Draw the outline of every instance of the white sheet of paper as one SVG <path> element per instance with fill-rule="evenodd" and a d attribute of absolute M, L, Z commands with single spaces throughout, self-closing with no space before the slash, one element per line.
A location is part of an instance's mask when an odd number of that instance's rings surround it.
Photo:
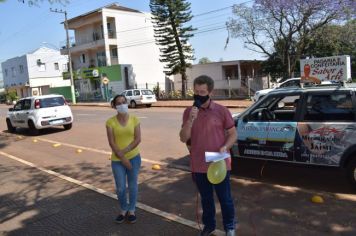
<path fill-rule="evenodd" d="M 217 152 L 205 152 L 205 161 L 208 162 L 216 162 L 227 158 L 231 156 L 230 155 L 228 152 L 223 153 Z"/>

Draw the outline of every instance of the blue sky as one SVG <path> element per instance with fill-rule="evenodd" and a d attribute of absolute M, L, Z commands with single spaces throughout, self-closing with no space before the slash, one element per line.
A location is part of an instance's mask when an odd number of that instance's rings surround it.
<path fill-rule="evenodd" d="M 3 3 L 0 3 L 0 14 L 1 18 L 0 29 L 0 62 L 10 58 L 23 55 L 44 45 L 60 48 L 65 42 L 65 31 L 62 23 L 64 20 L 64 15 L 50 12 L 49 8 L 67 10 L 69 19 L 79 15 L 112 3 L 116 1 L 98 0 L 70 0 L 70 3 L 65 6 L 58 4 L 49 4 L 47 0 L 39 0 L 40 5 L 31 7 L 16 0 L 7 0 Z M 242 40 L 236 39 L 230 39 L 230 43 L 225 51 L 224 48 L 227 33 L 226 29 L 215 30 L 208 32 L 202 31 L 223 27 L 227 19 L 232 16 L 231 9 L 224 9 L 216 12 L 194 17 L 191 22 L 194 27 L 198 28 L 198 33 L 190 40 L 195 50 L 196 63 L 202 57 L 208 57 L 211 61 L 245 59 L 262 59 L 262 55 L 253 52 L 244 48 Z M 193 15 L 197 15 L 231 6 L 247 0 L 226 0 L 222 1 L 212 0 L 190 0 Z M 115 2 L 121 5 L 142 11 L 149 12 L 149 0 L 123 0 Z"/>

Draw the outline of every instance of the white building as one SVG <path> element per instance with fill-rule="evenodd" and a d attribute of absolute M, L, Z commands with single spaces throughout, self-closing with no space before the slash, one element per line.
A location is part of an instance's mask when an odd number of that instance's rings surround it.
<path fill-rule="evenodd" d="M 187 80 L 186 89 L 193 89 L 193 82 L 195 78 L 201 75 L 206 75 L 210 77 L 214 80 L 214 95 L 220 97 L 226 97 L 251 96 L 256 91 L 268 87 L 268 77 L 263 74 L 261 68 L 261 61 L 253 60 L 237 60 L 233 61 L 226 61 L 192 65 L 192 67 L 187 69 L 186 73 L 187 75 Z M 174 77 L 174 90 L 181 90 L 182 86 L 181 74 L 176 74 Z"/>
<path fill-rule="evenodd" d="M 70 88 L 70 80 L 64 80 L 62 74 L 62 73 L 67 71 L 67 66 L 68 60 L 67 56 L 61 55 L 59 51 L 46 47 L 42 47 L 34 51 L 19 57 L 12 58 L 5 61 L 1 64 L 3 74 L 4 88 L 8 90 L 16 90 L 17 94 L 20 98 L 33 95 L 50 94 L 53 88 Z"/>
<path fill-rule="evenodd" d="M 108 86 L 112 88 L 115 93 L 120 93 L 125 89 L 136 87 L 141 88 L 147 87 L 151 89 L 159 83 L 163 90 L 165 87 L 165 75 L 163 71 L 163 65 L 159 60 L 159 49 L 155 42 L 153 28 L 151 21 L 151 14 L 120 6 L 116 4 L 112 4 L 72 18 L 68 20 L 68 29 L 74 30 L 75 42 L 71 42 L 70 52 L 74 71 L 79 71 L 88 68 L 94 68 L 109 67 L 115 65 L 121 65 L 122 70 L 120 78 L 109 78 L 110 81 Z M 90 85 L 94 91 L 103 87 L 102 78 L 90 78 Z M 88 78 L 77 78 L 76 87 L 81 88 L 83 83 L 88 84 Z M 67 50 L 63 47 L 62 54 L 67 54 Z"/>

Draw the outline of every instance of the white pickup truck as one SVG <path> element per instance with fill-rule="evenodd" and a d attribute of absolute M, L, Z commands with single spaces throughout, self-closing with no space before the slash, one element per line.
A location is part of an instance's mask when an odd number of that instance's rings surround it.
<path fill-rule="evenodd" d="M 288 79 L 283 82 L 279 84 L 274 88 L 266 89 L 257 91 L 253 97 L 254 98 L 252 98 L 254 102 L 258 101 L 261 98 L 266 95 L 270 92 L 274 90 L 279 88 L 296 87 L 300 87 L 300 78 L 290 78 L 292 79 Z"/>

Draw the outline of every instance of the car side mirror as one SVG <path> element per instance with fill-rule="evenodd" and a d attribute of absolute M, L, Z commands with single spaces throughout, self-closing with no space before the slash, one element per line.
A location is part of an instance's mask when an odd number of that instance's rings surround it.
<path fill-rule="evenodd" d="M 8 110 L 11 112 L 12 111 L 14 111 L 14 108 L 9 108 Z"/>
<path fill-rule="evenodd" d="M 285 107 L 285 103 L 283 102 L 279 102 L 278 104 L 278 108 L 282 108 Z"/>

